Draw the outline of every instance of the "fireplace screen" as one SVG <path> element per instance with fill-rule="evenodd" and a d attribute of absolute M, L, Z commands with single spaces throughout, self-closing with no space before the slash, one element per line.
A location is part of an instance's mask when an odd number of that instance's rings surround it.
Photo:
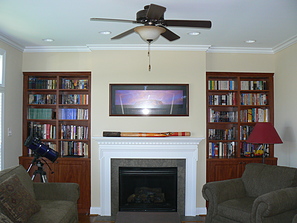
<path fill-rule="evenodd" d="M 119 211 L 158 211 L 177 212 L 177 167 L 155 167 L 151 168 L 143 167 L 119 167 Z"/>

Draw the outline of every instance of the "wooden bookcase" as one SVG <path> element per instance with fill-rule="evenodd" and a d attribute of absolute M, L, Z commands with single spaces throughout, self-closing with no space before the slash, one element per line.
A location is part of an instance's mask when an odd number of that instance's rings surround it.
<path fill-rule="evenodd" d="M 88 213 L 90 208 L 90 159 L 91 155 L 90 151 L 91 145 L 90 135 L 91 125 L 91 72 L 25 72 L 23 82 L 23 142 L 31 134 L 39 138 L 43 144 L 45 144 L 59 153 L 59 158 L 53 163 L 42 156 L 42 158 L 49 182 L 72 182 L 80 184 L 80 198 L 78 202 L 78 209 L 80 213 Z M 28 169 L 33 159 L 33 151 L 24 145 L 22 155 L 18 161 L 26 168 Z M 31 176 L 37 168 L 35 164 L 30 170 Z M 38 181 L 40 180 L 37 176 L 34 180 Z"/>
<path fill-rule="evenodd" d="M 206 127 L 207 143 L 206 150 L 207 160 L 207 182 L 241 177 L 246 163 L 262 163 L 262 158 L 257 156 L 255 152 L 258 145 L 246 143 L 246 140 L 257 122 L 271 122 L 273 125 L 274 117 L 274 108 L 273 73 L 246 73 L 224 72 L 206 72 L 206 105 L 207 123 Z M 273 145 L 269 145 L 269 156 L 265 160 L 267 164 L 276 165 L 278 160 L 274 156 L 274 150 Z"/>

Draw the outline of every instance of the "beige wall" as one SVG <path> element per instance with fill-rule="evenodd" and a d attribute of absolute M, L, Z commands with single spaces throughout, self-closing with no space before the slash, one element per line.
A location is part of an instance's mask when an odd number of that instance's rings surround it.
<path fill-rule="evenodd" d="M 158 51 L 151 51 L 151 58 L 152 70 L 148 72 L 148 62 L 147 51 L 95 51 L 91 53 L 24 53 L 23 66 L 23 71 L 83 71 L 88 70 L 92 71 L 92 107 L 91 111 L 92 115 L 92 136 L 102 136 L 103 130 L 126 131 L 153 131 L 157 132 L 168 131 L 190 131 L 194 137 L 205 137 L 205 63 L 205 52 Z M 190 93 L 189 98 L 190 104 L 188 117 L 109 117 L 109 83 L 185 83 L 190 85 Z M 92 147 L 92 192 L 91 207 L 100 207 L 98 190 L 99 180 L 99 174 L 98 148 L 94 141 Z M 199 173 L 197 177 L 197 204 L 200 208 L 205 206 L 205 202 L 201 195 L 201 190 L 202 186 L 205 182 L 205 144 L 203 141 L 199 147 L 199 160 L 198 165 Z"/>
<path fill-rule="evenodd" d="M 6 62 L 5 66 L 6 70 L 5 77 L 5 86 L 4 108 L 5 108 L 4 113 L 5 118 L 4 121 L 4 126 L 1 126 L 3 130 L 4 142 L 4 147 L 2 159 L 3 163 L 2 167 L 5 168 L 17 165 L 19 164 L 18 158 L 22 153 L 22 105 L 23 101 L 22 94 L 22 57 L 22 53 L 14 48 L 0 41 L 0 48 L 6 50 Z M 10 128 L 12 132 L 12 135 L 8 137 L 7 132 L 8 128 Z"/>
<path fill-rule="evenodd" d="M 221 72 L 225 71 L 242 72 L 274 72 L 275 68 L 275 55 L 271 54 L 247 54 L 227 53 L 208 53 L 206 59 L 206 71 L 214 71 Z"/>
<path fill-rule="evenodd" d="M 284 143 L 279 145 L 275 145 L 275 154 L 279 159 L 279 164 L 287 166 L 297 167 L 297 123 L 296 115 L 297 107 L 297 89 L 296 85 L 297 81 L 297 44 L 295 44 L 290 47 L 285 49 L 276 54 L 275 97 L 275 125 Z"/>

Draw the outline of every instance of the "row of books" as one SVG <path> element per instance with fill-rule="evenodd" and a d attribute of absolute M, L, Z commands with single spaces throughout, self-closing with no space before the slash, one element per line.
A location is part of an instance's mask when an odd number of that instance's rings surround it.
<path fill-rule="evenodd" d="M 245 126 L 240 126 L 240 140 L 247 140 L 248 138 L 248 137 L 252 131 L 254 127 L 255 126 L 243 125 Z"/>
<path fill-rule="evenodd" d="M 235 156 L 236 144 L 235 142 L 221 142 L 213 143 L 215 142 L 210 142 L 209 145 L 209 157 L 233 157 Z"/>
<path fill-rule="evenodd" d="M 269 122 L 269 109 L 267 108 L 250 108 L 252 109 L 248 109 L 242 110 L 240 112 L 240 117 L 242 122 Z"/>
<path fill-rule="evenodd" d="M 67 125 L 61 125 L 61 139 L 75 139 L 84 140 L 88 139 L 88 127 L 86 126 Z"/>
<path fill-rule="evenodd" d="M 56 104 L 57 100 L 56 99 L 56 95 L 50 94 L 29 94 L 29 104 Z"/>
<path fill-rule="evenodd" d="M 28 88 L 31 89 L 57 89 L 57 80 L 55 79 L 48 79 L 33 77 L 29 77 L 28 84 Z M 79 80 L 77 79 L 68 79 L 62 78 L 61 81 L 61 89 L 88 89 L 88 80 L 86 79 Z"/>
<path fill-rule="evenodd" d="M 241 90 L 268 90 L 267 81 L 263 80 L 257 80 L 259 81 L 253 80 L 251 81 L 241 81 Z"/>
<path fill-rule="evenodd" d="M 28 84 L 29 89 L 56 89 L 57 87 L 57 80 L 53 79 L 41 79 L 34 77 L 29 77 L 29 81 Z"/>
<path fill-rule="evenodd" d="M 60 146 L 61 146 L 60 150 L 61 154 L 61 156 L 87 156 L 88 154 L 88 144 L 84 142 L 68 141 L 63 141 Z"/>
<path fill-rule="evenodd" d="M 28 119 L 54 119 L 54 113 L 52 109 L 46 108 L 29 108 L 28 111 Z"/>
<path fill-rule="evenodd" d="M 209 105 L 236 105 L 236 96 L 235 92 L 231 92 L 227 94 L 213 95 L 209 95 Z"/>
<path fill-rule="evenodd" d="M 218 111 L 211 109 L 210 110 L 209 115 L 210 113 L 209 121 L 212 122 L 237 122 L 238 120 L 238 112 L 236 111 Z"/>
<path fill-rule="evenodd" d="M 208 83 L 208 89 L 211 90 L 235 90 L 235 82 L 232 80 L 209 80 Z"/>
<path fill-rule="evenodd" d="M 61 98 L 61 104 L 80 104 L 87 105 L 88 103 L 88 95 L 86 94 L 65 94 L 67 95 L 62 95 Z"/>
<path fill-rule="evenodd" d="M 61 119 L 78 120 L 87 120 L 88 118 L 88 109 L 84 109 L 78 108 L 79 109 L 65 108 L 61 108 L 59 112 L 59 118 Z"/>
<path fill-rule="evenodd" d="M 88 89 L 88 81 L 87 79 L 83 80 L 73 79 L 66 79 L 62 78 L 61 83 L 61 88 L 64 89 Z"/>
<path fill-rule="evenodd" d="M 56 139 L 56 126 L 51 124 L 43 124 L 32 122 L 30 122 L 29 125 L 28 133 L 33 135 L 33 137 L 36 137 L 40 139 Z"/>
<path fill-rule="evenodd" d="M 209 129 L 208 132 L 208 136 L 209 140 L 235 140 L 236 138 L 236 127 L 232 127 L 231 129 Z"/>
<path fill-rule="evenodd" d="M 241 95 L 241 105 L 268 105 L 268 98 L 267 94 L 259 93 L 244 93 L 242 94 Z"/>

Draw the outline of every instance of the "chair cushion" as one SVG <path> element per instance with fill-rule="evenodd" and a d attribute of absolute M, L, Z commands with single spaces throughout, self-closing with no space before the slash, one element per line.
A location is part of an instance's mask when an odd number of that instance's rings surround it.
<path fill-rule="evenodd" d="M 250 217 L 254 200 L 255 200 L 255 198 L 249 197 L 243 197 L 245 198 L 234 199 L 223 202 L 218 205 L 218 215 L 222 216 L 226 218 L 234 220 L 238 222 L 250 222 Z"/>
<path fill-rule="evenodd" d="M 280 189 L 297 186 L 297 169 L 293 168 L 280 166 L 268 165 L 257 163 L 246 164 L 245 170 L 243 174 L 242 179 L 244 183 L 247 194 L 247 196 L 252 197 L 257 197 L 266 193 Z"/>
<path fill-rule="evenodd" d="M 0 205 L 2 212 L 14 222 L 25 222 L 35 213 L 39 211 L 41 207 L 22 184 L 18 177 L 14 174 L 8 178 L 0 183 Z"/>
<path fill-rule="evenodd" d="M 41 206 L 41 210 L 37 213 L 32 216 L 29 220 L 30 223 L 78 223 L 77 207 L 76 203 L 71 201 L 59 200 L 38 200 L 38 202 Z"/>

